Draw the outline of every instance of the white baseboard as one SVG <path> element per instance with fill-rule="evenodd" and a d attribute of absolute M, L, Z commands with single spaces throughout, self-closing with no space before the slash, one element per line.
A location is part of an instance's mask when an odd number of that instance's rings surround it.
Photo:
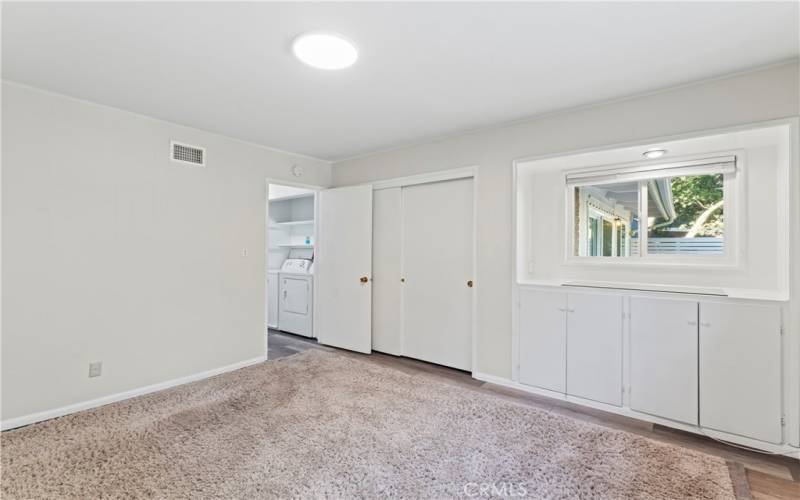
<path fill-rule="evenodd" d="M 118 393 L 31 414 L 4 420 L 0 424 L 0 430 L 7 430 L 101 406 L 131 398 L 155 392 L 196 381 L 204 379 L 266 361 L 266 356 L 260 356 L 221 367 L 158 383 Z"/>
<path fill-rule="evenodd" d="M 716 440 L 756 449 L 772 454 L 783 455 L 794 458 L 800 459 L 800 448 L 785 444 L 776 444 L 764 442 L 741 436 L 673 421 L 634 411 L 626 407 L 619 407 L 571 396 L 557 392 L 525 385 L 503 377 L 477 372 L 472 373 L 473 378 L 486 382 L 538 395 L 600 410 L 677 429 L 708 437 Z"/>

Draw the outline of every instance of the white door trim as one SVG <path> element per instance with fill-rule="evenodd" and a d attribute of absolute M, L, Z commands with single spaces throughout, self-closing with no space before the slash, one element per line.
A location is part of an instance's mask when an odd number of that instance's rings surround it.
<path fill-rule="evenodd" d="M 382 189 L 394 187 L 405 187 L 413 185 L 452 180 L 467 178 L 477 178 L 478 166 L 471 166 L 465 167 L 402 177 L 378 181 L 372 183 L 374 189 Z"/>

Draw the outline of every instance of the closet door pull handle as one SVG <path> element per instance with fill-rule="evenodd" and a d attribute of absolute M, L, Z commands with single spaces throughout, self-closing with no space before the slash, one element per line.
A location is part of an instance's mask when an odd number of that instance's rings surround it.
<path fill-rule="evenodd" d="M 360 282 L 364 284 L 368 283 L 369 279 L 368 277 L 364 276 L 363 275 L 360 279 Z"/>
<path fill-rule="evenodd" d="M 473 288 L 474 284 L 472 280 L 468 280 L 470 281 L 467 281 L 467 287 L 472 288 Z"/>

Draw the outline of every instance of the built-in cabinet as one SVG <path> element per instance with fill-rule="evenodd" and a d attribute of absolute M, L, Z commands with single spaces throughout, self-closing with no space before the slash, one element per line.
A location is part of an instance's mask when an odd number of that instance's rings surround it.
<path fill-rule="evenodd" d="M 709 297 L 660 297 L 649 294 L 575 291 L 562 287 L 523 288 L 519 290 L 518 343 L 518 378 L 520 383 L 579 402 L 597 402 L 617 407 L 625 414 L 657 417 L 663 423 L 675 423 L 766 443 L 780 444 L 784 442 L 783 411 L 781 308 L 776 304 L 738 301 Z"/>
<path fill-rule="evenodd" d="M 634 410 L 694 425 L 698 425 L 698 305 L 697 301 L 632 297 L 630 301 L 630 407 Z"/>
<path fill-rule="evenodd" d="M 780 309 L 773 305 L 739 303 L 735 304 L 708 301 L 700 303 L 699 351 L 700 383 L 700 424 L 705 427 L 772 443 L 782 443 L 782 385 L 781 381 L 782 361 L 781 320 Z"/>
<path fill-rule="evenodd" d="M 622 379 L 622 297 L 617 295 L 604 295 L 578 292 L 572 293 L 529 290 L 523 290 L 521 296 L 519 342 L 521 357 L 519 376 L 521 382 L 546 389 L 617 406 L 621 405 Z"/>
<path fill-rule="evenodd" d="M 519 349 L 522 361 L 519 367 L 519 379 L 522 383 L 562 393 L 566 393 L 566 337 L 567 293 L 524 289 L 520 293 L 519 340 Z"/>
<path fill-rule="evenodd" d="M 583 293 L 568 293 L 567 301 L 567 394 L 617 406 L 622 404 L 622 297 L 618 295 Z"/>

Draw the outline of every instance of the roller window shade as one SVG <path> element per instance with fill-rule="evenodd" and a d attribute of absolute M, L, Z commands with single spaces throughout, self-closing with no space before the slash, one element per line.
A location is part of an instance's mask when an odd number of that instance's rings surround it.
<path fill-rule="evenodd" d="M 571 186 L 616 183 L 674 177 L 697 175 L 731 174 L 736 172 L 736 156 L 727 156 L 699 160 L 658 164 L 616 169 L 609 168 L 600 170 L 566 173 L 566 185 Z"/>

